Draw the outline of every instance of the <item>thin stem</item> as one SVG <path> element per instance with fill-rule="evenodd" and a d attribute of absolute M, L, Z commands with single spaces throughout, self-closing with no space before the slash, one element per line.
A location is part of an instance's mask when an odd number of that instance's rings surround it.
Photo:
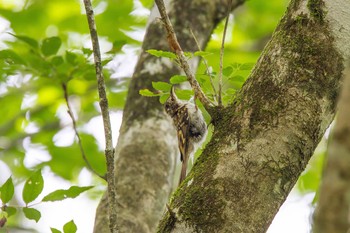
<path fill-rule="evenodd" d="M 186 58 L 180 45 L 178 42 L 175 32 L 171 23 L 164 4 L 163 0 L 154 0 L 157 6 L 161 16 L 162 21 L 166 29 L 167 33 L 167 37 L 168 43 L 171 49 L 176 55 L 180 66 L 185 73 L 189 82 L 191 86 L 194 91 L 196 98 L 200 100 L 204 107 L 208 112 L 209 114 L 212 113 L 213 104 L 211 102 L 205 95 L 202 90 L 198 82 L 192 72 Z"/>
<path fill-rule="evenodd" d="M 90 0 L 84 0 L 84 2 L 88 23 L 91 37 L 94 56 L 95 65 L 97 81 L 98 85 L 99 102 L 103 119 L 105 138 L 106 145 L 105 150 L 107 169 L 108 196 L 109 212 L 109 227 L 111 233 L 118 233 L 117 218 L 117 209 L 116 190 L 114 174 L 114 151 L 112 139 L 112 133 L 109 113 L 108 104 L 104 79 L 102 69 L 101 58 L 99 44 L 93 10 Z"/>
<path fill-rule="evenodd" d="M 224 28 L 222 41 L 220 53 L 220 64 L 219 77 L 219 81 L 218 98 L 218 102 L 219 106 L 222 106 L 222 83 L 223 63 L 224 51 L 224 47 L 226 35 L 227 28 L 230 15 L 231 8 L 232 2 L 232 0 L 230 0 L 229 3 L 229 5 L 227 15 L 225 22 Z"/>
<path fill-rule="evenodd" d="M 206 67 L 206 71 L 205 71 L 208 76 L 209 76 L 211 85 L 212 87 L 212 89 L 214 93 L 214 101 L 218 100 L 217 99 L 217 94 L 215 86 L 212 78 L 212 74 L 210 73 L 210 69 L 207 61 L 203 56 L 202 58 L 203 62 Z M 190 29 L 191 35 L 192 35 L 196 43 L 198 50 L 198 51 L 202 51 L 198 41 L 191 28 Z"/>
<path fill-rule="evenodd" d="M 79 149 L 80 149 L 82 157 L 86 164 L 88 169 L 96 175 L 105 180 L 106 180 L 106 177 L 99 174 L 93 169 L 90 163 L 87 158 L 83 147 L 81 138 L 79 133 L 77 129 L 77 126 L 75 118 L 73 114 L 72 109 L 69 103 L 68 93 L 67 89 L 67 85 L 64 83 L 63 82 L 62 86 L 64 93 L 64 97 L 66 102 L 67 108 L 68 109 L 67 112 L 69 115 L 71 119 L 73 124 L 73 128 L 75 132 L 76 136 L 78 140 Z"/>

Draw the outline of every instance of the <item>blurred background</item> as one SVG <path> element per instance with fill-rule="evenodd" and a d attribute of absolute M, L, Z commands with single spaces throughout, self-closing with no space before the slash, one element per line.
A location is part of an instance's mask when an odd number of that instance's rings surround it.
<path fill-rule="evenodd" d="M 103 175 L 106 171 L 104 156 L 104 138 L 96 88 L 95 71 L 92 61 L 91 43 L 83 3 L 78 0 L 0 0 L 0 160 L 0 187 L 11 175 L 15 188 L 15 196 L 8 205 L 17 207 L 17 212 L 9 218 L 5 228 L 0 228 L 0 232 L 51 232 L 50 227 L 62 229 L 63 225 L 73 219 L 80 233 L 92 232 L 96 207 L 106 188 L 106 183 L 88 169 L 82 157 L 67 108 L 64 89 L 61 83 L 67 83 L 67 94 L 87 158 L 95 172 Z M 117 140 L 128 84 L 138 57 L 153 1 L 149 0 L 93 0 L 102 54 L 112 121 L 114 146 Z M 287 8 L 288 0 L 276 0 L 266 1 L 250 0 L 236 10 L 230 17 L 225 45 L 225 66 L 233 69 L 227 70 L 234 79 L 228 79 L 224 83 L 228 96 L 232 96 L 232 91 L 239 90 L 251 70 L 236 68 L 244 64 L 254 64 Z M 269 233 L 290 232 L 309 233 L 312 212 L 317 199 L 317 195 L 327 144 L 328 132 L 317 149 L 309 164 L 270 227 Z M 41 218 L 38 222 L 25 218 L 20 208 L 25 205 L 22 199 L 22 190 L 25 182 L 37 169 L 42 169 L 44 180 L 44 190 L 37 200 L 56 189 L 68 189 L 71 185 L 90 186 L 94 187 L 76 198 L 57 202 L 47 202 L 33 201 L 34 206 L 41 212 Z M 205 57 L 212 70 L 218 71 L 220 50 L 223 28 L 223 22 L 214 32 L 206 50 L 211 54 Z M 202 61 L 197 73 L 204 73 L 205 67 Z M 48 50 L 44 44 L 51 45 Z"/>

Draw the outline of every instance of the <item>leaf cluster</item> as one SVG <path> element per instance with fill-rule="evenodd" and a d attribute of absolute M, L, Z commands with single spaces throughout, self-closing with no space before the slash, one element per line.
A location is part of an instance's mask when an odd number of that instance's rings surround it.
<path fill-rule="evenodd" d="M 22 198 L 26 206 L 14 206 L 9 202 L 14 198 L 15 191 L 13 181 L 11 176 L 6 181 L 0 188 L 0 199 L 2 203 L 0 210 L 0 218 L 4 222 L 6 222 L 8 218 L 16 214 L 17 210 L 21 210 L 26 218 L 30 220 L 39 221 L 41 217 L 41 212 L 37 209 L 32 206 L 34 206 L 44 202 L 49 202 L 60 201 L 64 200 L 68 198 L 74 198 L 78 196 L 82 193 L 92 188 L 92 186 L 86 186 L 82 187 L 76 186 L 72 186 L 68 189 L 59 189 L 52 192 L 46 195 L 37 203 L 33 203 L 39 196 L 42 192 L 44 187 L 44 180 L 40 169 L 31 175 L 25 182 L 22 192 Z M 64 232 L 76 232 L 76 227 L 73 221 L 71 221 L 64 226 Z M 60 232 L 56 228 L 51 232 Z M 3 224 L 1 227 L 5 226 Z"/>

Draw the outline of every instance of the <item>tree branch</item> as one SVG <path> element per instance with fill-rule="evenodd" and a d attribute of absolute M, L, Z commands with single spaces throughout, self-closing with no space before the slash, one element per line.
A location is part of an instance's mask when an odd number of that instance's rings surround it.
<path fill-rule="evenodd" d="M 202 59 L 206 67 L 206 71 L 205 71 L 206 73 L 209 77 L 210 82 L 214 95 L 213 93 L 214 101 L 217 101 L 218 96 L 216 90 L 213 80 L 213 75 L 211 74 L 209 66 L 207 61 L 203 56 Z M 189 31 L 190 29 L 191 34 L 193 37 L 196 43 L 198 51 L 202 51 L 202 50 L 198 41 L 192 29 L 190 27 Z"/>
<path fill-rule="evenodd" d="M 73 124 L 73 128 L 75 132 L 76 136 L 78 140 L 79 149 L 80 149 L 82 157 L 86 164 L 88 169 L 93 173 L 103 179 L 106 180 L 106 175 L 103 175 L 103 176 L 97 173 L 92 167 L 86 156 L 82 143 L 79 132 L 78 132 L 75 118 L 72 111 L 71 107 L 69 103 L 68 93 L 67 89 L 67 85 L 64 83 L 62 83 L 62 87 L 64 92 L 64 97 L 66 102 L 67 108 L 68 109 L 67 112 L 71 119 Z"/>
<path fill-rule="evenodd" d="M 307 7 L 304 1 L 291 1 L 289 7 L 246 82 L 232 104 L 222 111 L 223 117 L 216 122 L 215 129 L 210 142 L 206 146 L 186 180 L 171 200 L 170 208 L 178 213 L 176 220 L 169 214 L 163 216 L 158 232 L 250 232 L 255 233 L 266 232 L 277 212 L 307 164 L 320 140 L 334 117 L 338 92 L 344 62 L 341 52 L 349 56 L 349 26 L 346 13 L 340 10 L 349 5 L 349 0 L 326 2 L 334 8 L 323 6 L 323 0 Z M 336 15 L 336 20 L 332 24 L 324 23 Z M 344 45 L 341 50 L 337 43 L 343 39 Z M 336 4 L 340 11 L 333 11 Z M 320 14 L 326 16 L 324 21 Z M 318 14 L 310 14 L 311 10 Z"/>
<path fill-rule="evenodd" d="M 175 52 L 181 68 L 182 68 L 185 73 L 190 84 L 195 93 L 195 97 L 200 100 L 206 110 L 211 114 L 214 106 L 211 102 L 205 95 L 202 90 L 193 73 L 191 70 L 186 58 L 180 45 L 177 39 L 175 32 L 171 23 L 164 4 L 163 0 L 154 0 L 157 6 L 161 16 L 161 18 L 167 32 L 167 37 L 168 43 L 172 51 Z"/>
<path fill-rule="evenodd" d="M 221 106 L 222 106 L 222 83 L 223 67 L 224 49 L 226 35 L 228 23 L 230 15 L 232 3 L 232 0 L 229 0 L 229 5 L 225 22 L 224 27 L 222 42 L 220 52 L 220 62 L 219 79 L 218 97 L 218 105 Z"/>
<path fill-rule="evenodd" d="M 102 114 L 105 136 L 105 152 L 107 167 L 108 198 L 109 220 L 109 224 L 110 232 L 114 233 L 118 232 L 117 219 L 117 210 L 116 189 L 114 177 L 114 151 L 112 139 L 112 133 L 107 99 L 104 79 L 102 71 L 101 58 L 99 44 L 93 10 L 90 0 L 84 0 L 84 2 L 88 23 L 91 37 L 94 56 L 95 66 L 98 85 L 99 102 Z"/>

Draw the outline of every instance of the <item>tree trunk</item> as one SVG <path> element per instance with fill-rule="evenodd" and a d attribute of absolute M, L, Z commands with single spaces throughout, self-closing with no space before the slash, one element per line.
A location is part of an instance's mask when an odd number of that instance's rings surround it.
<path fill-rule="evenodd" d="M 315 222 L 314 220 L 313 232 L 318 233 L 349 232 L 350 227 L 349 218 L 350 177 L 350 120 L 349 122 L 350 110 L 349 106 L 350 100 L 350 67 L 348 67 L 345 78 L 338 106 L 339 112 L 333 134 L 329 144 L 328 157 L 324 173 L 320 190 L 320 198 L 314 216 Z"/>
<path fill-rule="evenodd" d="M 317 145 L 334 117 L 336 105 L 345 58 L 350 56 L 350 22 L 347 10 L 350 9 L 350 2 L 346 0 L 327 1 L 317 0 L 292 0 L 287 11 L 262 54 L 251 75 L 231 105 L 218 111 L 213 118 L 215 129 L 211 140 L 181 186 L 175 193 L 170 205 L 170 210 L 163 216 L 158 232 L 251 232 L 266 232 L 272 220 L 307 164 Z"/>
<path fill-rule="evenodd" d="M 173 179 L 175 164 L 179 156 L 177 145 L 176 133 L 171 120 L 165 113 L 162 106 L 156 98 L 149 98 L 139 95 L 139 90 L 146 88 L 152 89 L 152 81 L 169 81 L 170 76 L 180 73 L 179 67 L 167 59 L 154 57 L 145 52 L 147 49 L 169 50 L 163 26 L 155 17 L 158 12 L 154 8 L 150 19 L 150 23 L 143 44 L 143 50 L 141 54 L 131 81 L 123 116 L 123 120 L 116 150 L 116 178 L 118 205 L 118 224 L 121 232 L 155 232 L 158 223 L 163 213 L 173 187 Z M 185 51 L 196 51 L 197 46 L 189 28 L 193 31 L 202 48 L 206 45 L 216 25 L 226 16 L 228 4 L 226 0 L 195 0 L 191 1 L 183 0 L 173 1 L 168 7 L 180 43 Z M 95 222 L 94 232 L 99 233 L 109 232 L 108 228 L 107 207 L 107 199 L 105 194 L 98 207 Z M 234 9 L 243 2 L 243 0 L 234 0 L 232 5 Z M 192 60 L 192 67 L 196 68 L 198 61 Z"/>

